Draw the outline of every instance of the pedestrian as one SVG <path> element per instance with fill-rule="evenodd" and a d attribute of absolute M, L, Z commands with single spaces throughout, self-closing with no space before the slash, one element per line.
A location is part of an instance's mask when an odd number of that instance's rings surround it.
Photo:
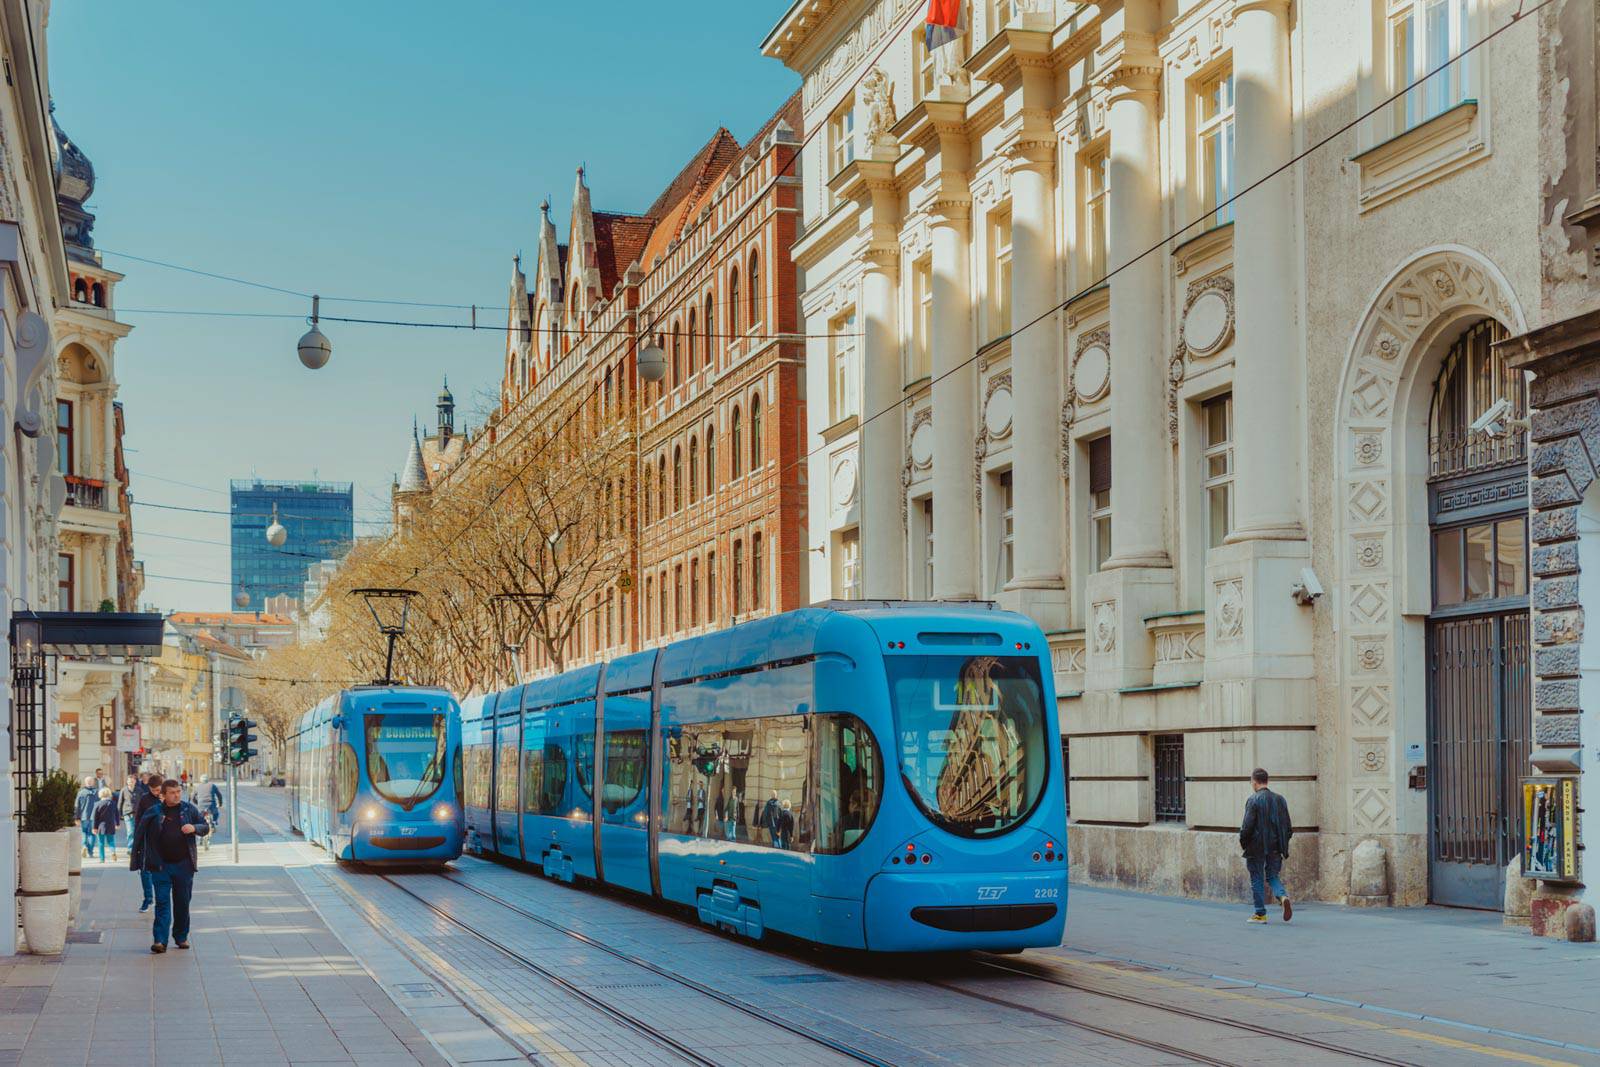
<path fill-rule="evenodd" d="M 146 788 L 137 775 L 127 775 L 124 787 L 117 793 L 120 821 L 126 828 L 127 844 L 130 849 L 136 821 L 136 808 L 140 793 Z"/>
<path fill-rule="evenodd" d="M 1269 776 L 1265 769 L 1257 768 L 1251 774 L 1252 793 L 1246 804 L 1239 837 L 1251 883 L 1254 911 L 1249 922 L 1266 923 L 1266 892 L 1269 887 L 1281 902 L 1283 920 L 1288 923 L 1292 916 L 1292 904 L 1280 877 L 1282 861 L 1288 856 L 1292 825 L 1286 800 L 1268 788 Z"/>
<path fill-rule="evenodd" d="M 81 829 L 83 854 L 85 858 L 92 857 L 95 841 L 95 832 L 93 826 L 93 812 L 98 800 L 98 786 L 93 776 L 85 776 L 75 801 L 75 816 Z"/>
<path fill-rule="evenodd" d="M 112 790 L 108 787 L 101 787 L 98 794 L 99 798 L 93 813 L 93 823 L 97 836 L 100 862 L 105 862 L 107 845 L 111 848 L 111 857 L 113 861 L 117 860 L 116 841 L 116 831 L 121 822 L 119 807 Z"/>
<path fill-rule="evenodd" d="M 222 799 L 220 790 L 215 782 L 211 782 L 208 775 L 202 774 L 200 778 L 200 787 L 196 806 L 202 809 L 211 827 L 211 832 L 202 839 L 202 847 L 209 852 L 212 838 L 220 824 L 220 817 L 222 805 Z"/>
<path fill-rule="evenodd" d="M 757 824 L 768 832 L 769 840 L 773 847 L 781 848 L 779 823 L 780 801 L 776 790 L 772 790 L 771 795 L 764 805 Z"/>
<path fill-rule="evenodd" d="M 160 804 L 160 792 L 164 779 L 160 773 L 151 773 L 146 776 L 142 790 L 139 794 L 134 813 L 135 837 L 137 839 L 137 829 L 145 814 L 153 807 Z M 134 841 L 130 840 L 129 848 L 131 869 L 140 871 L 142 894 L 141 912 L 149 910 L 154 902 L 154 889 L 151 871 L 142 866 Z"/>
<path fill-rule="evenodd" d="M 199 810 L 183 799 L 183 783 L 172 779 L 161 782 L 161 802 L 149 807 L 140 819 L 134 848 L 140 869 L 149 871 L 155 891 L 155 911 L 151 952 L 157 954 L 167 952 L 169 934 L 178 949 L 189 949 L 190 906 L 194 877 L 198 867 L 197 839 L 209 833 L 209 828 Z"/>
<path fill-rule="evenodd" d="M 782 801 L 778 817 L 778 825 L 776 837 L 776 847 L 783 849 L 788 848 L 793 836 L 795 825 L 795 821 L 790 800 L 786 799 Z"/>

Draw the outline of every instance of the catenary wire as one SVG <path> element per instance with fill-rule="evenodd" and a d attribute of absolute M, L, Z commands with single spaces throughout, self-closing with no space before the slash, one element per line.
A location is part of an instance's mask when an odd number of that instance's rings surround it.
<path fill-rule="evenodd" d="M 1550 5 L 1555 0 L 1541 0 L 1531 8 L 1514 13 L 1511 19 L 1436 66 L 1415 82 L 1389 95 L 1218 204 L 1217 209 L 1231 206 L 1245 195 L 1281 174 L 1486 45 L 1524 19 Z M 1086 293 L 1107 283 L 1112 277 L 1158 251 L 1204 220 L 1197 219 L 1174 230 L 1159 241 L 1111 270 L 1093 284 L 1074 293 L 1005 336 L 979 346 L 972 356 L 930 379 L 930 385 L 969 366 L 995 344 L 1049 319 Z M 533 459 L 529 459 L 463 526 L 457 536 L 476 523 L 520 477 Z M 447 549 L 448 544 L 412 570 L 412 579 L 434 565 Z M 861 421 L 863 426 L 900 408 L 908 401 L 901 399 Z M 820 446 L 788 464 L 784 471 L 810 461 L 827 446 Z M 887 43 L 863 69 L 856 82 L 860 81 L 887 49 Z M 560 432 L 585 405 L 581 403 L 574 406 L 556 432 Z M 598 383 L 583 397 L 584 403 L 598 391 Z M 794 159 L 798 159 L 813 130 L 795 153 Z M 887 37 L 890 45 L 898 35 L 903 26 Z M 1086 5 L 1081 3 L 1069 18 L 1075 17 Z"/>
<path fill-rule="evenodd" d="M 267 518 L 272 516 L 271 512 L 240 512 L 236 514 L 228 510 L 163 504 L 132 498 L 130 504 L 163 510 L 234 517 Z M 326 520 L 331 516 L 306 515 L 295 513 L 279 512 L 277 517 L 319 521 Z M 356 518 L 352 516 L 352 522 L 372 525 L 389 526 L 390 520 Z"/>

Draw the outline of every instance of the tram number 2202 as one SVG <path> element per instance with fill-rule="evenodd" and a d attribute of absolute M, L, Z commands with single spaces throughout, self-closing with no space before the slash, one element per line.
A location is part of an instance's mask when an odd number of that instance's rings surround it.
<path fill-rule="evenodd" d="M 1034 899 L 1054 899 L 1058 897 L 1059 893 L 1059 887 L 1054 888 L 1036 888 L 1034 891 Z"/>

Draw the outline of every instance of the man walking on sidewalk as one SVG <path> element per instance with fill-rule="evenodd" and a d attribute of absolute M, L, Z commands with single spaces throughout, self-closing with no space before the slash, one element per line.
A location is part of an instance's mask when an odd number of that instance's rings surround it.
<path fill-rule="evenodd" d="M 132 822 L 134 829 L 129 845 L 130 868 L 140 872 L 142 894 L 141 912 L 149 910 L 153 903 L 154 893 L 152 877 L 149 869 L 141 865 L 141 859 L 134 844 L 138 829 L 146 813 L 152 808 L 160 804 L 159 794 L 163 781 L 163 776 L 157 773 L 147 775 L 138 792 Z"/>
<path fill-rule="evenodd" d="M 136 826 L 138 800 L 147 789 L 137 775 L 127 775 L 124 788 L 118 792 L 118 807 L 121 823 L 126 826 L 127 846 L 131 849 L 132 839 Z"/>
<path fill-rule="evenodd" d="M 98 786 L 94 776 L 85 776 L 75 801 L 75 816 L 81 829 L 83 854 L 85 858 L 91 857 L 96 840 L 96 835 L 93 825 L 94 808 L 98 802 Z"/>
<path fill-rule="evenodd" d="M 151 806 L 140 820 L 134 847 L 142 870 L 149 871 L 156 896 L 151 953 L 166 953 L 169 933 L 179 949 L 189 949 L 190 904 L 198 859 L 196 841 L 211 831 L 197 807 L 183 799 L 182 782 L 168 778 L 161 785 L 161 804 Z"/>
<path fill-rule="evenodd" d="M 1284 922 L 1291 921 L 1292 904 L 1280 878 L 1281 864 L 1288 854 L 1292 827 L 1286 800 L 1268 788 L 1269 776 L 1266 770 L 1257 767 L 1252 773 L 1252 794 L 1246 802 L 1239 837 L 1250 878 L 1255 911 L 1248 921 L 1255 923 L 1266 923 L 1266 891 L 1269 886 L 1281 902 Z"/>

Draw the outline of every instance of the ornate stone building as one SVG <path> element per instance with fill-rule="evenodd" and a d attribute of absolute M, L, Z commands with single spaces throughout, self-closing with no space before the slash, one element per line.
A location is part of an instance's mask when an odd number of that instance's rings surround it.
<path fill-rule="evenodd" d="M 1499 906 L 1519 851 L 1518 784 L 1532 750 L 1525 386 L 1495 343 L 1545 319 L 1539 229 L 1557 205 L 1541 203 L 1540 135 L 1562 129 L 1563 103 L 1537 77 L 1549 13 L 1514 26 L 1515 0 L 1120 0 L 977 0 L 966 39 L 927 56 L 917 0 L 796 0 L 764 42 L 764 52 L 802 74 L 805 124 L 824 131 L 805 152 L 804 229 L 793 253 L 805 276 L 812 537 L 809 598 L 990 598 L 1034 616 L 1050 636 L 1068 770 L 1073 860 L 1078 878 L 1177 893 L 1234 896 L 1244 889 L 1235 835 L 1253 766 L 1269 767 L 1297 825 L 1289 881 L 1330 900 Z M 1503 399 L 1503 420 L 1486 431 L 1479 417 Z"/>
<path fill-rule="evenodd" d="M 801 182 L 789 166 L 800 142 L 799 96 L 787 101 L 745 145 L 719 129 L 641 215 L 593 209 L 585 174 L 578 170 L 566 243 L 561 242 L 547 202 L 541 208 L 538 255 L 531 286 L 519 259 L 513 272 L 501 409 L 486 437 L 505 440 L 580 401 L 594 410 L 596 426 L 612 418 L 632 419 L 637 446 L 636 479 L 608 494 L 607 513 L 629 540 L 629 565 L 619 582 L 599 593 L 565 658 L 569 665 L 651 646 L 744 618 L 798 607 L 806 599 L 803 453 L 806 409 L 797 305 L 798 276 L 789 254 L 798 226 Z M 634 367 L 635 351 L 651 340 L 667 353 L 666 379 L 640 388 Z M 528 667 L 548 669 L 535 651 Z"/>

